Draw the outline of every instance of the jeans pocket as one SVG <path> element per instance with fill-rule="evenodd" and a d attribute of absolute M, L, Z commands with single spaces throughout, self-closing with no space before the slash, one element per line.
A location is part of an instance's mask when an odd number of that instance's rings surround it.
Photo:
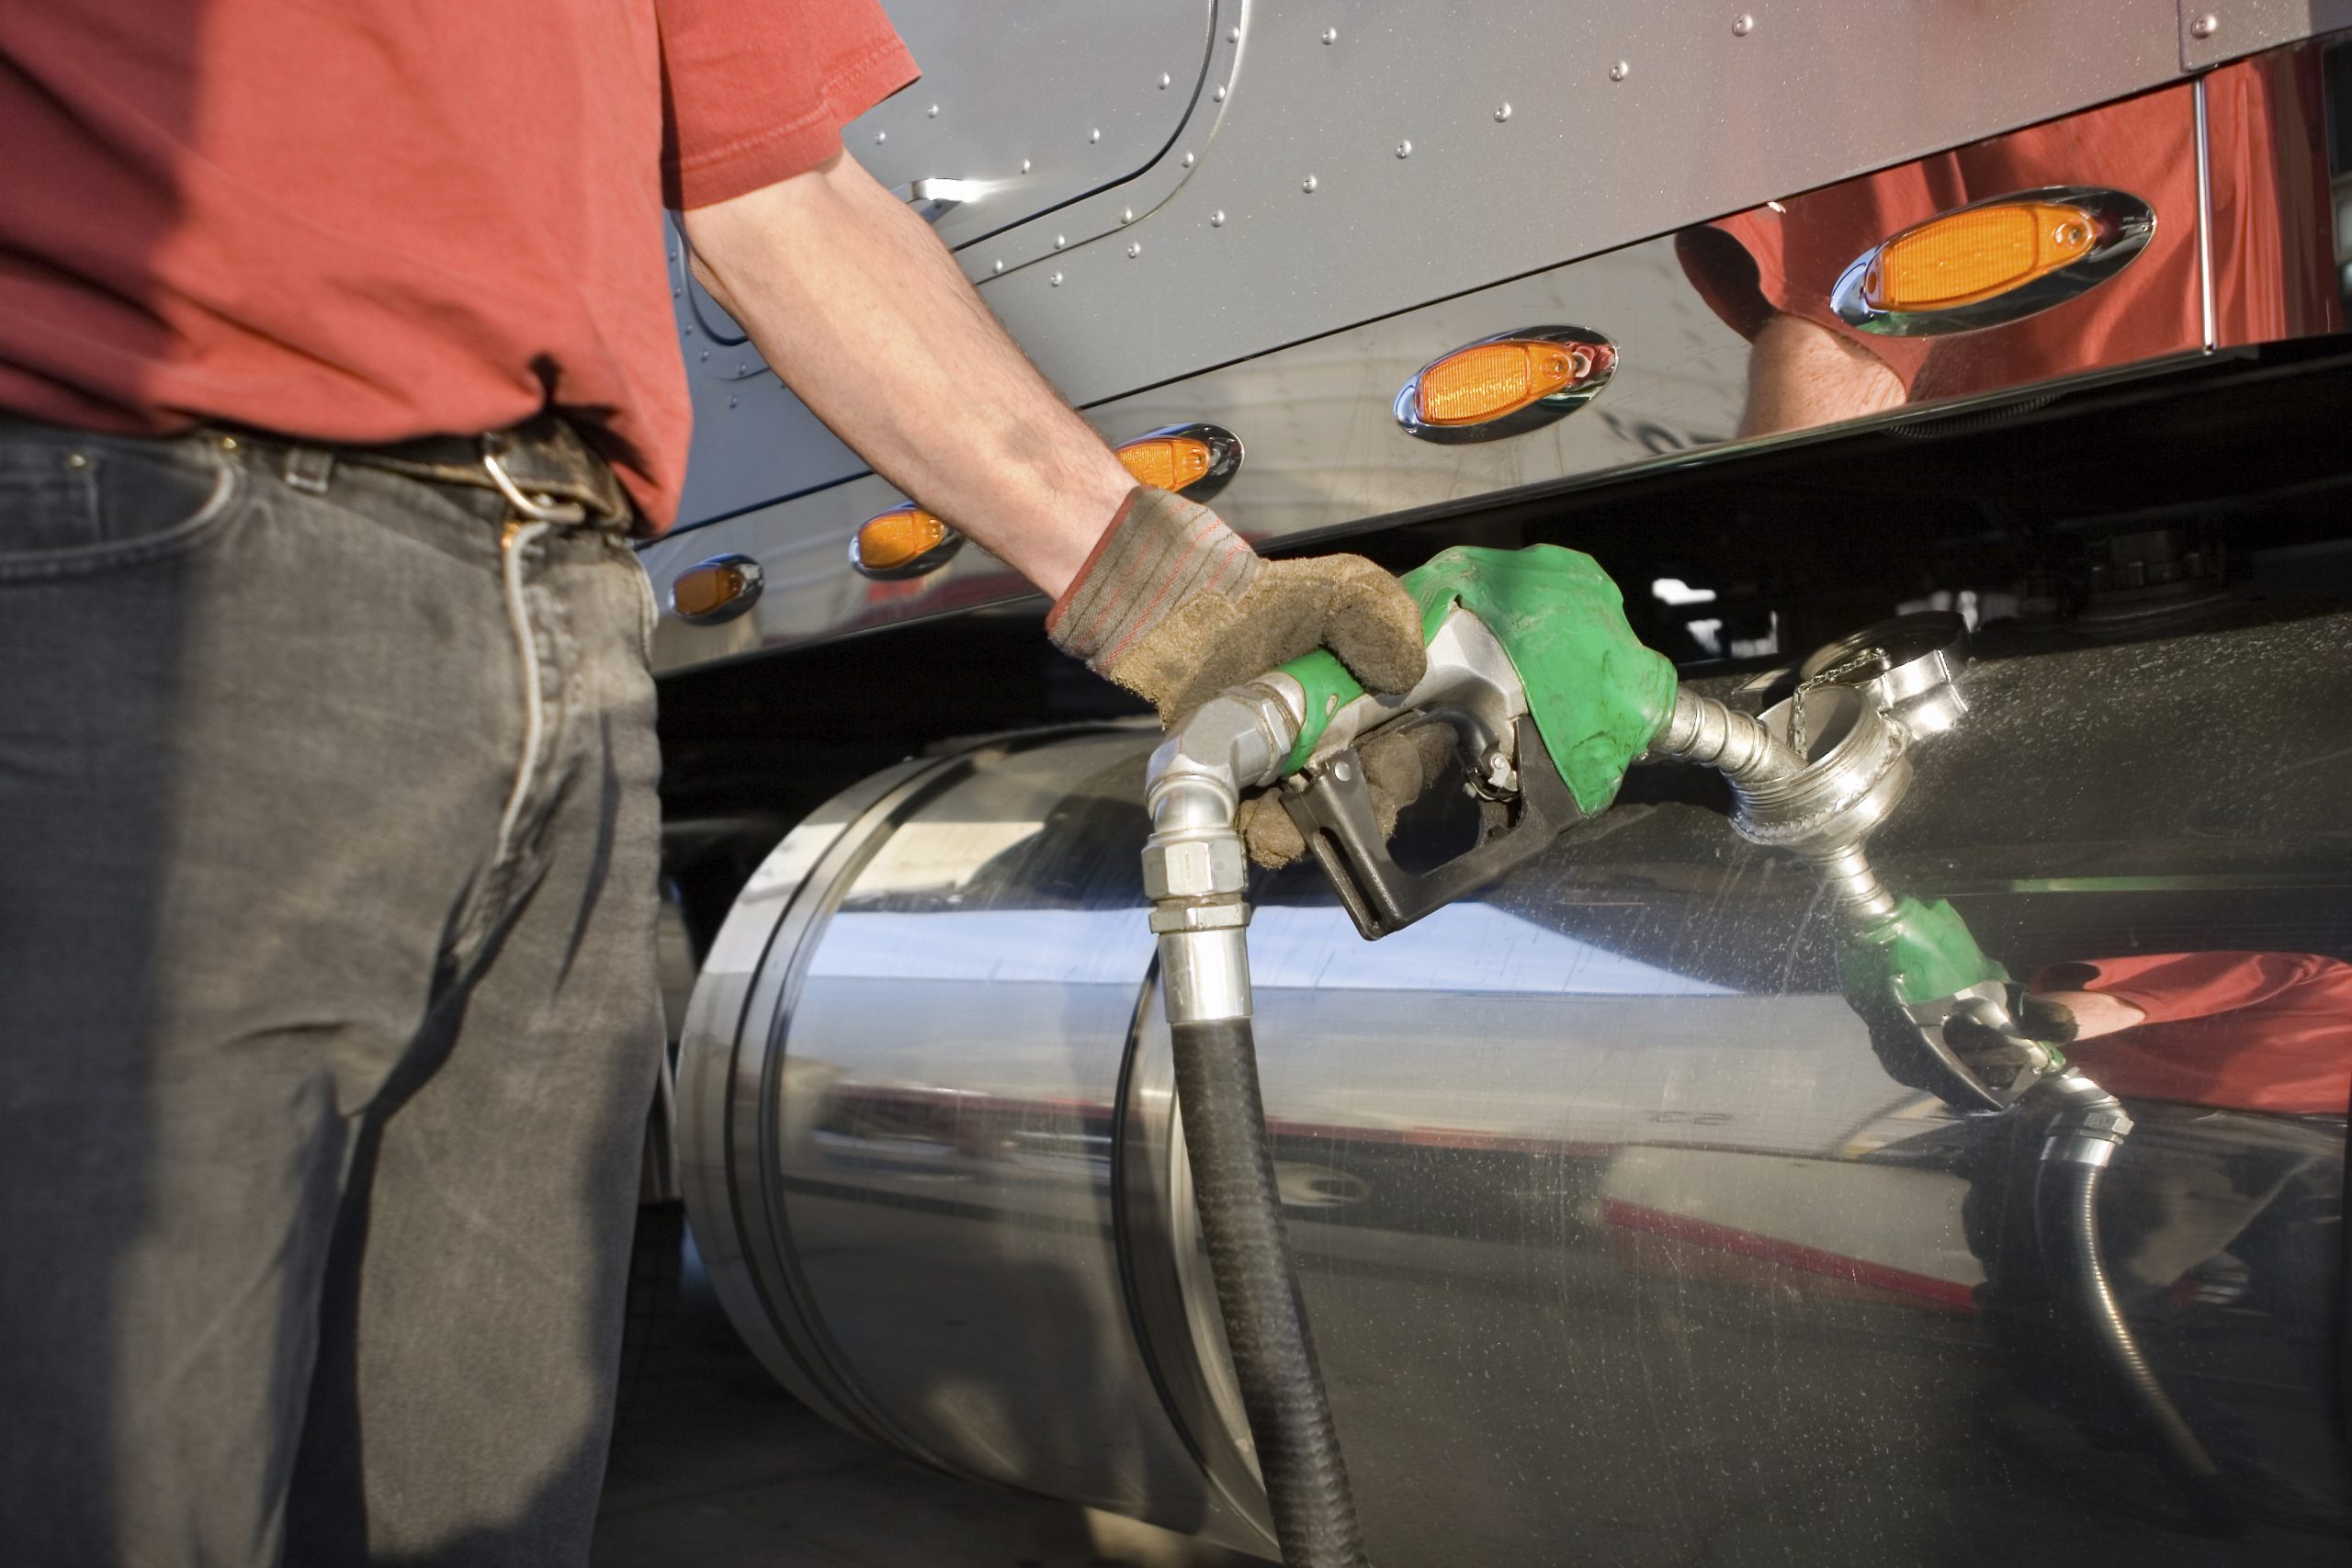
<path fill-rule="evenodd" d="M 241 511 L 248 491 L 241 467 L 210 443 L 198 438 L 164 440 L 94 436 L 71 442 L 51 438 L 0 443 L 0 581 L 44 580 L 128 568 L 181 554 L 217 534 Z"/>
<path fill-rule="evenodd" d="M 639 557 L 627 542 L 615 538 L 613 546 L 632 578 L 639 614 L 639 638 L 643 660 L 650 673 L 652 668 L 655 637 L 660 613 L 654 589 Z"/>

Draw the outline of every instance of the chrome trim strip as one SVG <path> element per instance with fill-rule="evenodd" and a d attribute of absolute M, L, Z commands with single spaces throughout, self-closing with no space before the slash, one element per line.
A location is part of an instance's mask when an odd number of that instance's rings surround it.
<path fill-rule="evenodd" d="M 2216 348 L 2218 336 L 2212 231 L 2211 146 L 2206 81 L 2200 76 L 2194 84 L 2195 139 L 2198 198 L 2198 233 L 2202 345 L 2209 354 Z"/>

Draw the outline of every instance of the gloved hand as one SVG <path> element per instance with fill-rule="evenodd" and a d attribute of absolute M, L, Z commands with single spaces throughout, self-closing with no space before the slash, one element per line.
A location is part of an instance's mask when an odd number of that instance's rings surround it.
<path fill-rule="evenodd" d="M 1444 723 L 1432 723 L 1386 730 L 1358 745 L 1367 792 L 1379 831 L 1385 840 L 1393 835 L 1402 808 L 1416 800 L 1445 774 L 1454 750 L 1454 732 Z M 1270 869 L 1281 867 L 1306 854 L 1307 846 L 1292 818 L 1271 791 L 1242 801 L 1235 822 L 1252 861 Z"/>
<path fill-rule="evenodd" d="M 1110 680 L 1152 702 L 1164 726 L 1173 727 L 1202 702 L 1318 648 L 1328 648 L 1368 690 L 1386 694 L 1408 691 L 1426 671 L 1420 609 L 1391 575 L 1360 556 L 1341 555 L 1266 562 L 1205 507 L 1165 491 L 1138 486 L 1128 497 L 1046 623 L 1053 642 Z M 1276 865 L 1303 852 L 1304 846 L 1278 803 L 1247 802 L 1239 826 L 1255 859 Z M 1384 758 L 1377 774 L 1367 752 L 1366 773 L 1394 804 L 1380 807 L 1384 831 L 1436 770 L 1413 773 L 1421 753 L 1410 744 Z"/>

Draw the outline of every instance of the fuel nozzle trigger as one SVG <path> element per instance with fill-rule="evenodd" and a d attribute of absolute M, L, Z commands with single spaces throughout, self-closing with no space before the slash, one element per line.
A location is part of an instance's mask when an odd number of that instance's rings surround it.
<path fill-rule="evenodd" d="M 1319 754 L 1283 784 L 1283 803 L 1363 937 L 1372 941 L 1401 929 L 1541 853 L 1563 831 L 1584 818 L 1542 742 L 1521 747 L 1516 731 L 1531 726 L 1522 716 L 1500 747 L 1472 754 L 1471 784 L 1481 803 L 1481 832 L 1477 844 L 1429 873 L 1413 873 L 1396 863 L 1379 829 L 1362 758 L 1353 745 Z M 1415 715 L 1385 728 L 1447 722 L 1446 716 Z M 1494 773 L 1507 771 L 1510 783 L 1497 784 Z"/>
<path fill-rule="evenodd" d="M 1527 692 L 1505 649 L 1479 616 L 1458 605 L 1446 612 L 1429 638 L 1427 672 L 1412 691 L 1396 698 L 1367 694 L 1329 654 L 1310 654 L 1276 672 L 1298 682 L 1303 710 L 1323 721 L 1302 728 L 1279 798 L 1367 941 L 1400 929 L 1538 853 L 1564 829 L 1582 818 L 1528 714 Z M 1479 843 L 1432 872 L 1414 873 L 1399 865 L 1389 852 L 1375 807 L 1363 748 L 1432 725 L 1445 725 L 1482 811 Z"/>
<path fill-rule="evenodd" d="M 1366 940 L 1396 931 L 1542 852 L 1562 831 L 1608 808 L 1627 766 L 1653 739 L 1676 699 L 1673 666 L 1638 642 L 1626 620 L 1618 590 L 1590 557 L 1549 545 L 1514 550 L 1449 548 L 1401 580 L 1423 609 L 1429 668 L 1422 681 L 1402 696 L 1368 695 L 1329 652 L 1307 654 L 1268 677 L 1300 722 L 1290 753 L 1276 772 L 1285 780 L 1280 799 Z M 1416 874 L 1398 865 L 1385 845 L 1360 747 L 1423 725 L 1444 722 L 1454 729 L 1455 750 L 1483 812 L 1478 842 L 1436 870 Z"/>

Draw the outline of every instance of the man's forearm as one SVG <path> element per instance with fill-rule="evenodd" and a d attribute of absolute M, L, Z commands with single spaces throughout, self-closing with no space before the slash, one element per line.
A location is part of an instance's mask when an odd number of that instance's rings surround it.
<path fill-rule="evenodd" d="M 928 227 L 844 154 L 817 170 L 684 217 L 699 275 L 796 393 L 881 474 L 929 510 L 951 521 L 1050 595 L 1061 594 L 1134 482 L 1107 446 L 1034 367 L 989 313 Z"/>

